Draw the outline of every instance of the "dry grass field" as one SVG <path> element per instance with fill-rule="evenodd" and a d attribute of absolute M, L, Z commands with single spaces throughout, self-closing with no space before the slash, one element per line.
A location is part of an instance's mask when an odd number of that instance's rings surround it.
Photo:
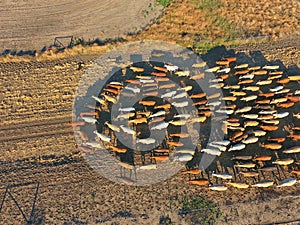
<path fill-rule="evenodd" d="M 270 187 L 265 189 L 251 188 L 243 190 L 232 188 L 224 192 L 214 192 L 202 187 L 187 184 L 189 177 L 180 173 L 166 181 L 149 187 L 126 186 L 114 183 L 102 177 L 93 170 L 83 158 L 84 154 L 77 149 L 73 129 L 65 124 L 72 121 L 72 108 L 76 89 L 80 79 L 85 73 L 85 69 L 104 52 L 121 43 L 102 46 L 78 46 L 60 53 L 47 52 L 36 57 L 22 57 L 8 56 L 0 58 L 0 144 L 1 148 L 0 161 L 0 198 L 4 195 L 7 185 L 36 181 L 41 182 L 33 216 L 33 224 L 160 224 L 193 224 L 193 217 L 204 218 L 207 214 L 188 213 L 180 216 L 185 196 L 202 197 L 206 200 L 201 206 L 218 206 L 222 214 L 215 224 L 261 224 L 284 223 L 300 220 L 299 214 L 300 196 L 299 184 L 285 188 Z M 125 37 L 127 41 L 147 39 L 173 41 L 202 54 L 202 59 L 213 62 L 229 55 L 236 55 L 239 64 L 244 63 L 264 65 L 271 64 L 279 65 L 285 74 L 300 75 L 299 1 L 263 1 L 259 2 L 222 0 L 223 1 L 209 1 L 180 0 L 171 3 L 164 11 L 163 15 L 153 24 L 138 34 Z M 1 29 L 8 30 L 13 26 L 12 35 L 9 39 L 0 36 L 0 43 L 4 43 L 5 48 L 18 48 L 27 49 L 28 44 L 27 40 L 42 29 L 44 23 L 53 28 L 53 35 L 63 35 L 56 29 L 61 14 L 54 16 L 55 20 L 51 22 L 42 9 L 38 8 L 42 16 L 38 26 L 29 29 L 20 44 L 13 44 L 13 37 L 19 37 L 16 21 L 7 24 L 0 22 Z M 109 28 L 102 35 L 98 33 L 98 28 L 91 26 L 90 31 L 85 31 L 92 21 L 100 21 L 102 16 L 92 16 L 99 13 L 102 8 L 85 9 L 87 4 L 96 5 L 92 0 L 85 4 L 72 6 L 82 9 L 92 19 L 80 24 L 81 15 L 67 15 L 77 19 L 66 34 L 70 33 L 74 26 L 78 28 L 73 35 L 78 36 L 85 32 L 94 37 L 110 37 Z M 12 198 L 6 197 L 0 215 L 1 224 L 26 224 Z M 34 184 L 29 186 L 10 188 L 13 195 L 28 218 L 34 195 Z M 138 20 L 133 16 L 124 22 L 112 32 L 132 31 L 125 24 L 137 23 L 137 27 L 146 25 L 144 21 Z M 51 14 L 60 10 L 74 11 L 68 2 L 55 3 Z M 128 15 L 136 15 L 136 11 L 141 12 L 143 8 L 151 11 L 145 2 L 139 9 L 128 6 Z M 44 32 L 37 34 L 39 40 L 35 39 L 38 46 L 49 43 Z M 251 35 L 262 36 L 271 35 L 271 38 L 260 40 L 248 39 Z M 20 10 L 20 16 L 26 12 L 21 6 L 27 2 L 23 1 L 14 8 Z M 299 112 L 300 106 L 297 102 L 293 108 L 294 113 Z M 34 15 L 25 18 L 24 22 L 34 19 Z M 78 62 L 83 62 L 83 68 L 78 70 Z M 195 224 L 209 224 L 206 220 Z M 299 89 L 299 83 L 295 82 L 295 89 Z M 113 23 L 119 18 L 110 17 Z M 39 6 L 32 3 L 32 8 Z M 212 46 L 220 46 L 209 50 Z M 8 7 L 8 0 L 4 6 Z M 214 217 L 218 210 L 213 212 Z"/>
<path fill-rule="evenodd" d="M 210 1 L 206 0 L 201 1 L 185 0 L 173 1 L 165 11 L 165 15 L 154 24 L 143 31 L 133 39 L 154 39 L 175 41 L 180 44 L 193 49 L 201 51 L 216 45 L 222 44 L 235 46 L 240 43 L 238 40 L 243 39 L 242 43 L 248 42 L 244 39 L 251 37 L 266 37 L 264 36 L 281 37 L 294 33 L 299 33 L 300 27 L 299 21 L 300 9 L 299 1 L 287 1 L 286 4 L 282 4 L 281 1 L 265 1 L 261 2 L 253 1 L 214 0 Z M 230 41 L 237 39 L 235 42 Z"/>

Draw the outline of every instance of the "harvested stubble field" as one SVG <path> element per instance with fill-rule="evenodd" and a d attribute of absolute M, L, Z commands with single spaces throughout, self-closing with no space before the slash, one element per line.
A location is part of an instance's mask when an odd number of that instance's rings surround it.
<path fill-rule="evenodd" d="M 81 76 L 84 74 L 84 69 L 78 70 L 78 62 L 83 61 L 86 69 L 100 54 L 91 55 L 85 54 L 54 60 L 19 62 L 3 62 L 0 66 L 1 83 L 0 100 L 1 119 L 0 132 L 1 154 L 0 158 L 1 174 L 1 197 L 7 185 L 11 184 L 34 181 L 40 181 L 40 188 L 34 214 L 35 223 L 52 224 L 158 224 L 160 216 L 169 216 L 174 224 L 191 224 L 189 215 L 182 217 L 178 215 L 185 195 L 201 196 L 208 200 L 213 202 L 220 206 L 222 215 L 217 224 L 261 224 L 299 220 L 299 198 L 292 198 L 288 196 L 300 196 L 299 184 L 290 188 L 279 189 L 272 187 L 265 189 L 253 188 L 242 190 L 231 188 L 227 191 L 218 193 L 199 187 L 187 184 L 188 176 L 179 174 L 165 182 L 148 187 L 129 187 L 113 183 L 103 178 L 89 167 L 84 160 L 83 155 L 76 147 L 72 128 L 65 125 L 72 120 L 72 107 L 75 91 Z M 299 75 L 300 59 L 300 49 L 299 36 L 295 36 L 268 43 L 241 45 L 232 50 L 227 50 L 221 47 L 214 49 L 203 55 L 203 59 L 213 61 L 218 60 L 227 55 L 235 53 L 239 63 L 268 64 L 272 62 L 281 66 L 286 74 Z M 190 45 L 197 46 L 192 42 L 180 42 L 185 39 L 179 32 L 180 25 L 175 32 L 165 28 L 168 24 L 165 19 L 173 13 L 179 22 L 187 21 L 179 16 L 182 11 L 184 16 L 192 13 L 184 13 L 185 8 L 194 7 L 190 1 L 176 1 L 167 8 L 165 14 L 157 25 L 153 25 L 136 37 L 128 37 L 129 40 L 150 37 L 154 39 L 173 40 Z M 4 224 L 24 224 L 24 220 L 11 199 L 6 197 L 0 217 Z M 11 191 L 25 212 L 27 217 L 30 213 L 30 205 L 33 200 L 34 190 L 32 185 L 27 188 L 15 188 Z M 244 15 L 247 10 L 247 1 L 239 1 L 244 10 L 236 11 Z M 186 28 L 188 34 L 194 26 L 191 22 Z M 252 34 L 257 34 L 258 27 L 247 31 Z M 272 34 L 262 30 L 261 35 Z M 224 4 L 234 4 L 230 1 L 224 1 Z M 159 32 L 157 26 L 164 27 Z M 272 27 L 269 23 L 265 29 Z M 295 111 L 299 110 L 298 102 Z M 288 3 L 281 7 L 289 7 Z M 278 33 L 285 33 L 284 29 Z M 292 21 L 289 26 L 294 26 Z M 264 1 L 258 7 L 263 6 Z M 300 14 L 294 14 L 295 18 Z M 233 18 L 229 15 L 225 18 Z M 300 27 L 295 26 L 295 30 Z"/>

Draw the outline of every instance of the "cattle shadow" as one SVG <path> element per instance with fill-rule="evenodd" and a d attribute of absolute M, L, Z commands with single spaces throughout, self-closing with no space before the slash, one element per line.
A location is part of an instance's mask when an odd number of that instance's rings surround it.
<path fill-rule="evenodd" d="M 201 58 L 211 67 L 216 66 L 215 62 L 222 59 L 224 57 L 237 57 L 236 65 L 245 64 L 249 64 L 249 67 L 272 65 L 279 65 L 279 71 L 284 71 L 282 78 L 293 75 L 300 75 L 300 69 L 296 64 L 286 65 L 279 59 L 273 60 L 268 60 L 261 51 L 257 50 L 252 51 L 250 50 L 248 55 L 244 52 L 237 52 L 233 49 L 228 49 L 224 46 L 217 46 L 210 50 L 205 54 L 201 55 Z M 281 152 L 283 151 L 276 151 L 268 150 L 262 147 L 258 143 L 247 145 L 245 150 L 230 153 L 228 151 L 215 161 L 220 161 L 221 165 L 225 168 L 234 166 L 236 164 L 230 159 L 234 156 L 243 156 L 250 155 L 254 156 L 267 155 L 272 155 L 272 161 L 278 158 L 285 158 L 289 157 Z M 267 132 L 267 135 L 259 139 L 259 143 L 275 143 L 267 140 L 267 137 L 287 137 L 289 133 L 286 128 L 300 125 L 299 121 L 293 117 L 293 114 L 299 112 L 300 107 L 298 102 L 291 108 L 287 109 L 274 107 L 278 112 L 282 112 L 289 111 L 289 116 L 280 120 L 279 129 L 276 131 Z M 293 93 L 294 90 L 299 89 L 299 82 L 294 81 L 283 85 L 286 88 L 290 89 L 289 93 Z M 282 143 L 282 149 L 290 148 L 297 145 L 297 141 L 287 138 L 285 142 Z M 268 92 L 270 88 L 273 88 L 280 85 L 274 82 L 267 87 L 262 87 L 263 92 Z M 269 75 L 256 77 L 254 79 L 255 81 L 267 79 Z M 208 171 L 214 171 L 218 169 L 215 163 L 208 168 Z M 237 108 L 252 104 L 247 104 L 236 101 Z M 266 162 L 263 166 L 274 166 L 271 161 Z M 244 133 L 259 128 L 253 127 L 255 128 L 247 128 Z M 240 118 L 241 125 L 247 120 Z M 258 113 L 260 109 L 256 109 L 251 113 Z M 283 97 L 287 94 L 282 94 L 277 97 Z M 300 156 L 299 155 L 294 155 L 295 159 Z M 262 100 L 263 98 L 259 96 L 258 100 Z M 234 83 L 226 83 L 229 85 L 233 85 Z M 223 91 L 223 94 L 229 94 L 227 91 L 227 93 Z M 247 91 L 247 96 L 251 93 Z M 229 134 L 233 134 L 235 132 L 229 132 Z M 226 139 L 231 135 L 227 135 Z M 253 93 L 258 95 L 258 92 Z M 252 106 L 256 106 L 254 103 Z"/>
<path fill-rule="evenodd" d="M 272 156 L 272 160 L 264 163 L 264 166 L 273 166 L 272 162 L 278 158 L 288 158 L 280 151 L 272 151 L 264 148 L 260 145 L 269 142 L 266 138 L 270 137 L 274 138 L 279 137 L 287 137 L 291 131 L 286 128 L 300 125 L 298 120 L 293 117 L 293 114 L 299 112 L 299 103 L 295 103 L 293 107 L 288 109 L 273 107 L 279 112 L 290 111 L 289 116 L 280 120 L 279 129 L 275 131 L 268 132 L 266 136 L 260 137 L 258 142 L 253 144 L 247 144 L 245 149 L 241 151 L 225 152 L 219 157 L 215 158 L 214 162 L 220 162 L 223 168 L 219 168 L 216 163 L 212 163 L 207 169 L 207 171 L 227 170 L 224 168 L 231 168 L 235 165 L 243 162 L 240 161 L 234 161 L 230 159 L 235 156 L 245 156 L 250 155 L 254 157 L 256 156 L 267 155 Z M 216 66 L 216 62 L 227 57 L 236 57 L 237 59 L 232 67 L 232 71 L 235 72 L 234 65 L 247 64 L 251 67 L 260 66 L 260 67 L 276 65 L 280 66 L 278 70 L 284 72 L 282 78 L 284 78 L 290 75 L 296 75 L 300 74 L 300 69 L 296 64 L 286 65 L 279 59 L 273 60 L 268 60 L 261 51 L 257 50 L 250 51 L 246 54 L 245 52 L 228 49 L 224 46 L 218 46 L 211 49 L 205 54 L 200 55 L 201 59 L 207 63 L 208 67 L 212 67 Z M 206 147 L 211 133 L 210 125 L 211 121 L 208 117 L 208 120 L 201 124 L 200 131 L 202 137 L 201 142 L 202 149 Z M 227 106 L 236 104 L 237 109 L 246 106 L 254 107 L 251 113 L 257 114 L 262 108 L 258 107 L 255 102 L 246 103 L 242 101 L 238 100 L 235 102 L 226 102 Z M 196 154 L 192 161 L 187 164 L 187 168 L 192 168 L 199 163 L 203 155 L 197 147 L 196 150 Z M 259 91 L 256 92 L 246 91 L 247 95 L 254 94 L 256 95 L 261 92 L 268 92 L 270 88 L 273 88 L 280 85 L 273 81 L 270 85 L 261 87 Z M 113 81 L 112 79 L 106 80 L 102 79 L 97 81 L 93 86 L 88 89 L 87 96 L 91 96 L 94 91 L 95 86 L 103 86 L 103 82 Z M 286 84 L 283 84 L 284 88 L 290 89 L 291 94 L 295 89 L 299 88 L 299 83 L 294 81 Z M 239 81 L 238 77 L 230 72 L 230 79 L 224 81 L 225 85 L 231 85 L 235 84 Z M 296 145 L 297 141 L 288 138 L 282 145 L 282 149 L 286 149 Z M 114 80 L 118 80 L 116 77 L 119 77 L 121 82 L 125 81 L 120 68 L 114 68 L 113 72 L 108 75 L 117 75 Z M 182 57 L 173 56 L 170 52 L 159 51 L 174 58 L 174 64 L 187 60 Z M 258 127 L 247 127 L 243 133 L 248 135 L 248 137 L 253 136 L 252 131 L 260 128 Z M 254 84 L 258 81 L 267 79 L 269 74 L 261 76 L 254 76 Z M 247 120 L 237 115 L 233 115 L 232 118 L 238 118 L 242 127 Z M 142 57 L 139 55 L 132 55 L 131 58 L 135 61 L 142 61 Z M 223 139 L 228 139 L 237 131 L 228 130 L 228 134 Z M 222 90 L 224 96 L 229 95 L 231 90 Z M 110 119 L 110 114 L 105 112 L 103 115 L 106 119 Z M 133 164 L 133 157 L 131 153 L 130 161 L 128 163 Z M 287 94 L 280 94 L 276 97 L 283 97 Z M 261 100 L 264 98 L 259 96 L 257 100 Z M 79 111 L 83 104 L 76 109 Z M 89 99 L 90 104 L 93 104 L 91 99 Z M 126 161 L 126 157 L 120 157 Z M 231 143 L 233 145 L 241 142 Z M 96 108 L 100 105 L 96 104 Z M 99 95 L 102 90 L 99 90 Z"/>

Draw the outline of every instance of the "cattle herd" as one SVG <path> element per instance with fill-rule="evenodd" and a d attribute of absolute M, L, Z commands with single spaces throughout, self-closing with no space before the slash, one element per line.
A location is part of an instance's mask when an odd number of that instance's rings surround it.
<path fill-rule="evenodd" d="M 212 190 L 223 191 L 227 190 L 229 186 L 237 188 L 262 187 L 284 187 L 296 185 L 300 174 L 300 162 L 298 158 L 300 151 L 300 104 L 300 91 L 299 87 L 300 76 L 290 76 L 281 71 L 278 65 L 259 65 L 238 64 L 235 57 L 224 57 L 209 68 L 205 62 L 192 64 L 192 68 L 197 68 L 198 73 L 192 73 L 188 70 L 183 70 L 172 64 L 153 62 L 148 62 L 133 64 L 119 71 L 120 75 L 110 78 L 97 96 L 90 96 L 95 101 L 95 105 L 87 105 L 88 110 L 84 110 L 78 114 L 78 119 L 69 125 L 77 128 L 76 133 L 81 137 L 82 145 L 78 148 L 87 155 L 104 148 L 120 160 L 120 167 L 147 169 L 155 169 L 157 164 L 173 160 L 186 163 L 199 159 L 206 154 L 216 157 L 216 161 L 227 164 L 223 162 L 229 159 L 232 166 L 231 172 L 225 169 L 207 172 L 196 166 L 186 166 L 182 173 L 189 177 L 188 184 L 205 186 Z M 196 146 L 192 143 L 193 136 L 189 131 L 188 127 L 193 127 L 200 130 L 210 126 L 211 121 L 223 119 L 221 128 L 224 133 L 224 139 L 202 144 Z M 213 79 L 208 79 L 207 85 L 212 92 L 208 94 L 199 87 L 198 83 L 207 78 L 208 74 L 214 74 Z M 87 135 L 82 128 L 92 124 L 96 125 L 92 135 Z M 132 105 L 122 103 L 127 99 L 134 99 L 137 95 L 140 99 Z M 130 146 L 126 145 L 120 141 L 120 137 L 126 139 Z M 118 109 L 112 114 L 112 107 L 119 103 Z M 151 132 L 158 132 L 159 136 L 151 136 Z M 195 110 L 190 112 L 188 106 Z M 137 154 L 135 150 L 140 150 Z"/>

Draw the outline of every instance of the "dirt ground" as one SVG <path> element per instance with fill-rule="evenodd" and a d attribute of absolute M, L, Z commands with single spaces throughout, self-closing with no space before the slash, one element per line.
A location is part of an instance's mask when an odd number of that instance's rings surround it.
<path fill-rule="evenodd" d="M 265 189 L 251 188 L 244 190 L 230 188 L 225 192 L 217 193 L 201 187 L 187 185 L 188 177 L 178 174 L 166 181 L 149 187 L 130 187 L 114 183 L 102 177 L 91 168 L 84 159 L 84 153 L 77 150 L 73 129 L 65 124 L 72 120 L 72 108 L 77 85 L 85 70 L 100 54 L 73 56 L 61 59 L 45 61 L 12 62 L 0 63 L 0 145 L 1 149 L 0 160 L 0 203 L 8 185 L 40 181 L 39 190 L 33 216 L 35 224 L 158 224 L 162 216 L 169 216 L 174 224 L 191 224 L 188 215 L 183 217 L 179 214 L 184 196 L 189 195 L 200 196 L 219 205 L 222 215 L 216 224 L 286 224 L 293 221 L 300 221 L 300 188 L 299 183 L 292 187 L 281 189 L 273 187 Z M 76 36 L 86 32 L 86 27 L 91 27 L 86 38 L 98 35 L 101 39 L 116 32 L 131 31 L 133 25 L 126 22 L 118 17 L 109 23 L 120 25 L 116 27 L 103 26 L 104 34 L 98 34 L 98 27 L 90 25 L 100 20 L 107 19 L 98 14 L 108 3 L 95 7 L 95 1 L 71 4 L 67 1 L 54 2 L 45 15 L 43 8 L 48 2 L 34 1 L 29 4 L 41 14 L 26 15 L 23 24 L 39 18 L 40 22 L 38 27 L 29 27 L 24 34 L 14 13 L 17 9 L 21 18 L 24 13 L 23 8 L 28 2 L 23 1 L 15 7 L 7 10 L 8 2 L 4 2 L 3 14 L 9 17 L 14 26 L 10 35 L 0 38 L 6 48 L 27 48 L 29 42 L 24 40 L 28 34 L 30 43 L 36 44 L 36 48 L 53 41 L 53 36 L 70 34 L 56 29 L 63 20 L 68 28 L 68 21 L 72 21 L 72 31 L 74 26 L 79 28 L 75 30 Z M 300 37 L 295 34 L 278 40 L 260 44 L 243 45 L 233 49 L 226 49 L 223 45 L 213 49 L 201 57 L 207 61 L 212 62 L 228 55 L 236 55 L 240 63 L 248 63 L 264 65 L 273 63 L 278 65 L 288 75 L 300 75 Z M 191 2 L 175 12 L 176 4 L 187 1 L 176 1 L 166 12 L 159 23 L 140 33 L 136 39 L 150 38 L 176 41 L 189 38 L 193 41 L 194 24 L 188 19 L 182 24 L 183 19 L 189 18 L 192 9 L 197 9 Z M 28 219 L 34 198 L 35 184 L 11 188 L 10 191 Z M 26 224 L 12 197 L 7 196 L 3 204 L 0 218 L 1 224 Z M 291 19 L 279 33 L 283 33 L 291 27 L 296 30 L 299 25 L 297 8 L 285 3 L 281 11 L 266 4 L 266 9 L 270 9 L 270 14 L 278 14 L 283 24 L 287 19 L 285 15 L 291 13 Z M 248 6 L 254 3 L 240 0 L 240 11 L 224 12 L 227 18 L 234 18 L 249 12 Z M 249 33 L 255 33 L 265 24 L 258 24 L 249 19 L 240 26 L 253 26 Z M 128 9 L 141 11 L 149 2 L 139 0 L 139 4 L 132 3 Z M 122 4 L 110 1 L 108 15 L 114 14 L 118 8 L 111 5 L 126 7 Z M 274 34 L 266 27 L 259 35 Z M 173 23 L 167 19 L 175 13 L 178 20 Z M 83 26 L 79 11 L 88 17 Z M 67 7 L 70 12 L 69 16 L 60 17 Z M 234 1 L 226 0 L 226 7 L 233 7 Z M 269 18 L 265 26 L 270 27 L 274 21 Z M 149 21 L 149 16 L 144 21 L 141 15 L 142 26 Z M 1 24 L 1 29 L 8 30 L 8 24 Z M 48 13 L 55 16 L 52 21 L 47 17 Z M 182 36 L 180 29 L 185 28 L 187 33 Z M 83 69 L 79 69 L 78 62 L 83 62 Z M 36 32 L 40 33 L 38 37 L 29 36 Z M 201 18 L 201 12 L 196 12 L 197 18 Z M 260 10 L 259 17 L 266 17 Z M 258 15 L 255 10 L 250 15 Z M 216 33 L 223 31 L 217 28 Z M 131 12 L 126 10 L 129 16 Z M 169 34 L 166 30 L 172 30 Z"/>
<path fill-rule="evenodd" d="M 89 0 L 82 2 L 66 0 L 56 0 L 52 1 L 44 0 L 38 0 L 30 1 L 23 0 L 19 1 L 1 1 L 0 18 L 0 53 L 6 50 L 17 51 L 21 50 L 26 51 L 40 50 L 45 46 L 52 45 L 55 37 L 62 36 L 73 36 L 77 38 L 84 38 L 86 41 L 98 38 L 101 40 L 118 38 L 130 33 L 135 33 L 145 26 L 160 13 L 161 7 L 155 7 L 154 11 L 149 10 L 149 14 L 145 18 L 143 10 L 148 10 L 150 1 L 145 0 L 137 1 L 128 1 L 108 0 L 99 2 L 94 0 Z"/>
<path fill-rule="evenodd" d="M 186 183 L 188 177 L 181 175 L 176 176 L 165 182 L 149 187 L 128 187 L 113 183 L 103 178 L 89 167 L 76 147 L 72 128 L 66 126 L 67 122 L 72 121 L 71 113 L 75 89 L 85 70 L 78 70 L 77 62 L 82 61 L 88 65 L 99 56 L 92 55 L 41 62 L 1 63 L 1 111 L 0 140 L 2 152 L 0 157 L 1 163 L 1 196 L 3 196 L 7 185 L 25 182 L 40 181 L 40 187 L 34 216 L 36 223 L 47 224 L 123 224 L 158 224 L 160 216 L 168 215 L 174 224 L 190 224 L 189 220 L 178 215 L 180 208 L 180 202 L 185 194 L 192 194 L 199 195 L 220 205 L 223 215 L 217 224 L 264 224 L 285 222 L 299 220 L 299 198 L 290 196 L 299 196 L 299 185 L 284 189 L 267 188 L 269 190 L 248 189 L 244 191 L 235 189 L 222 193 L 216 193 L 202 188 L 191 186 Z M 266 61 L 281 62 L 289 74 L 299 72 L 300 60 L 299 38 L 292 39 L 256 46 L 242 46 L 237 49 L 229 50 L 221 47 L 208 53 L 211 59 L 220 57 L 233 51 L 238 57 L 247 54 L 249 59 L 240 58 L 239 60 L 260 59 L 264 57 Z M 13 201 L 6 197 L 0 217 L 4 224 L 22 224 L 22 218 Z M 30 212 L 30 205 L 33 201 L 34 185 L 10 189 L 28 216 Z"/>

